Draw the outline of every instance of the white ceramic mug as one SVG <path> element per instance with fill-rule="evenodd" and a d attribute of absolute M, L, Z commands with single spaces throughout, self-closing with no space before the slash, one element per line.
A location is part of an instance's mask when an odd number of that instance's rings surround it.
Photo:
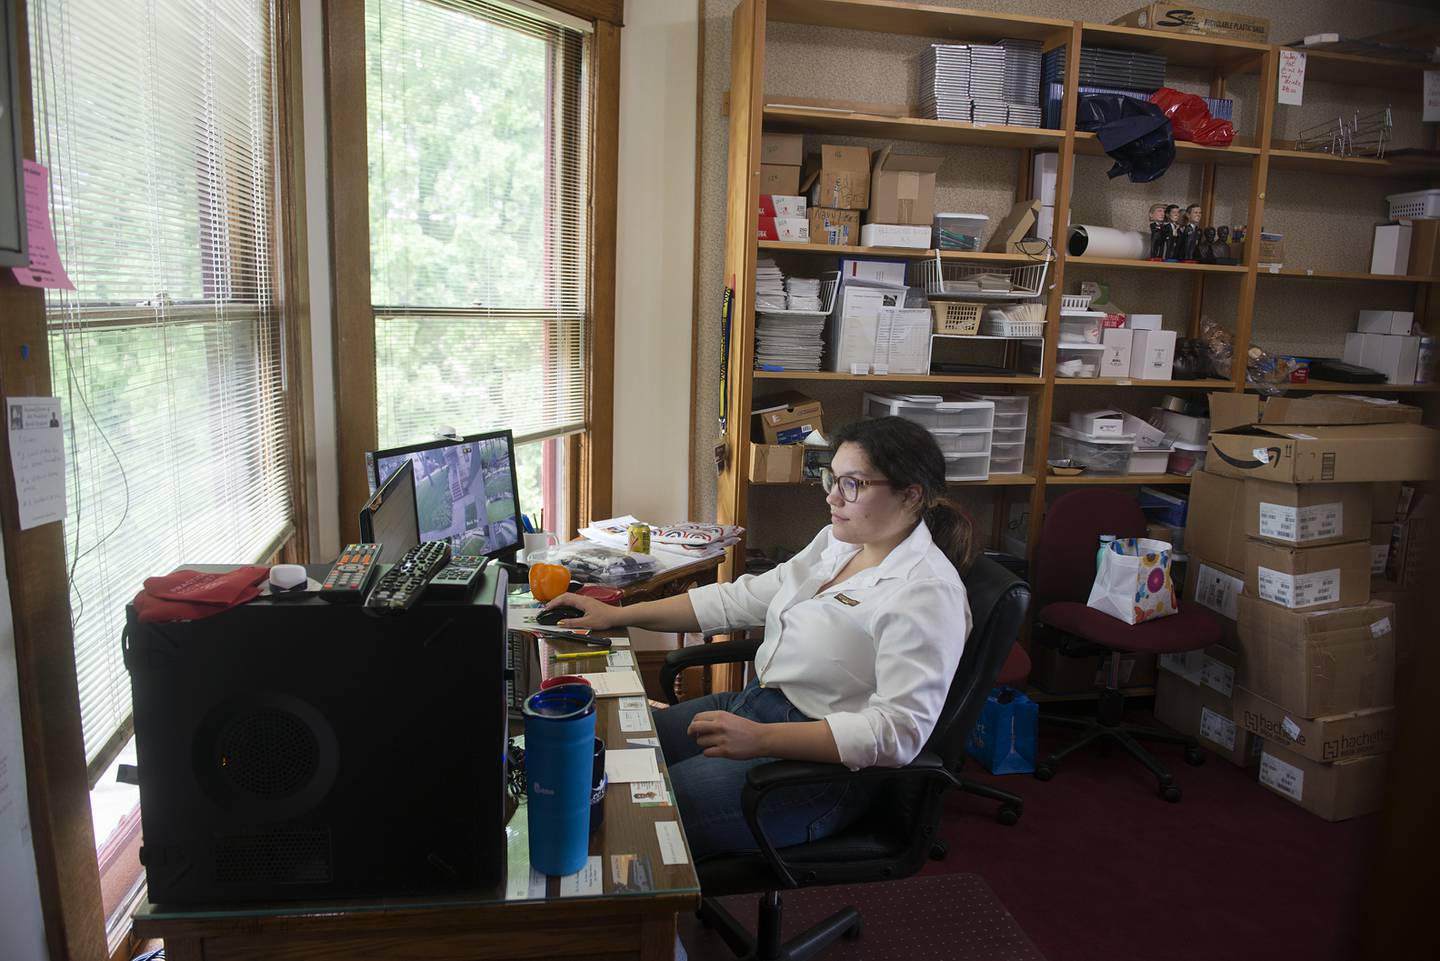
<path fill-rule="evenodd" d="M 551 547 L 559 545 L 558 537 L 552 532 L 524 533 L 524 552 L 527 563 L 532 556 L 542 553 Z"/>

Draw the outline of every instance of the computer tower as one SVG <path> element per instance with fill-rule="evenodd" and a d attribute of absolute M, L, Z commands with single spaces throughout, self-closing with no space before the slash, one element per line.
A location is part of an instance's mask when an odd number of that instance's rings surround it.
<path fill-rule="evenodd" d="M 124 660 L 131 677 L 143 832 L 142 856 L 152 903 L 174 904 L 365 897 L 487 887 L 500 881 L 505 859 L 505 573 L 490 567 L 470 602 L 426 599 L 401 615 L 381 615 L 356 605 L 261 598 L 200 621 L 142 624 L 129 610 Z"/>

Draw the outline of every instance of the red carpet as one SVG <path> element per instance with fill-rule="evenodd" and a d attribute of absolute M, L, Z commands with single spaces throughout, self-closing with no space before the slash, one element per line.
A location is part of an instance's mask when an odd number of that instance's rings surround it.
<path fill-rule="evenodd" d="M 1260 787 L 1254 769 L 1243 770 L 1211 755 L 1198 769 L 1186 765 L 1178 746 L 1153 746 L 1185 792 L 1179 805 L 1160 801 L 1150 774 L 1127 756 L 1088 749 L 1068 758 L 1053 781 L 1044 784 L 1027 775 L 992 777 L 973 765 L 966 774 L 1024 796 L 1025 814 L 1014 828 L 997 823 L 993 801 L 951 792 L 940 836 L 950 844 L 947 859 L 927 865 L 921 876 L 976 874 L 983 880 L 1039 953 L 1054 961 L 1271 961 L 1278 958 L 1335 961 L 1352 957 L 1377 816 L 1330 824 Z M 884 904 L 862 886 L 829 892 L 824 907 L 852 903 L 867 915 L 865 937 L 831 955 L 835 958 L 881 958 Z M 947 929 L 960 905 L 934 888 L 906 886 L 915 914 Z M 681 916 L 680 933 L 694 961 L 731 957 L 718 937 L 701 929 L 691 916 Z M 820 891 L 786 894 L 787 914 L 811 913 L 802 900 Z M 1053 750 L 1070 733 L 1042 728 L 1041 751 Z M 736 916 L 753 926 L 754 898 L 743 898 Z M 910 947 L 908 958 L 971 957 L 967 954 L 931 954 Z M 1148 714 L 1132 720 L 1152 724 Z"/>

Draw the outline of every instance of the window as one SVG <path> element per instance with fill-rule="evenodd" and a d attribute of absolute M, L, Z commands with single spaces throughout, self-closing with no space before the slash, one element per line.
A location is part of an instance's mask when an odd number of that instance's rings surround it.
<path fill-rule="evenodd" d="M 555 485 L 560 444 L 527 444 L 585 428 L 588 265 L 587 33 L 482 0 L 366 0 L 366 35 L 371 291 L 375 328 L 379 446 L 422 442 L 445 426 L 463 434 L 508 427 L 516 435 L 522 509 L 531 514 L 545 504 L 547 525 L 557 529 Z"/>
<path fill-rule="evenodd" d="M 50 170 L 51 206 L 59 250 L 76 289 L 46 292 L 53 384 L 64 411 L 68 511 L 65 534 L 85 751 L 93 771 L 101 771 L 126 739 L 131 697 L 119 647 L 125 606 L 148 577 L 187 562 L 253 563 L 271 556 L 291 530 L 292 510 L 275 232 L 277 222 L 274 0 L 30 0 L 29 13 L 37 155 Z"/>

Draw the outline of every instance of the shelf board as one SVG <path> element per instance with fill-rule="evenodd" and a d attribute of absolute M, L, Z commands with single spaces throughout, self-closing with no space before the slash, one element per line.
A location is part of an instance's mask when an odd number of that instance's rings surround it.
<path fill-rule="evenodd" d="M 1421 89 L 1424 69 L 1434 69 L 1437 65 L 1357 54 L 1327 51 L 1323 49 L 1308 49 L 1296 48 L 1306 54 L 1305 79 L 1311 82 L 1376 87 L 1398 88 L 1412 92 Z"/>
<path fill-rule="evenodd" d="M 947 481 L 947 486 L 955 487 L 980 486 L 1033 486 L 1036 482 L 1034 475 L 1022 473 L 1023 474 L 991 474 L 985 480 L 957 481 Z"/>
<path fill-rule="evenodd" d="M 1224 273 L 1242 274 L 1246 272 L 1246 267 L 1238 265 L 1227 265 L 1191 263 L 1175 263 L 1158 261 L 1082 256 L 1068 256 L 1066 260 L 1067 265 L 1112 267 L 1124 269 L 1163 270 L 1187 272 Z"/>
<path fill-rule="evenodd" d="M 1422 177 L 1440 174 L 1440 161 L 1435 158 L 1401 156 L 1388 159 L 1379 159 L 1364 157 L 1343 157 L 1322 153 L 1281 148 L 1270 150 L 1270 168 L 1339 175 L 1381 177 Z"/>
<path fill-rule="evenodd" d="M 919 36 L 942 40 L 948 39 L 974 41 L 1014 38 L 1042 40 L 1062 40 L 1070 35 L 1071 25 L 1069 21 L 1010 14 L 995 14 L 884 0 L 768 0 L 767 20 L 777 22 Z"/>
<path fill-rule="evenodd" d="M 1285 392 L 1336 392 L 1374 394 L 1393 393 L 1429 393 L 1440 392 L 1440 383 L 1410 384 L 1357 384 L 1319 380 L 1311 380 L 1303 383 L 1292 383 L 1285 386 Z M 1247 384 L 1246 391 L 1258 390 L 1257 386 Z"/>
<path fill-rule="evenodd" d="M 935 249 L 882 247 L 867 247 L 852 245 L 836 245 L 774 241 L 757 241 L 757 249 L 761 250 L 833 255 L 838 256 L 874 256 L 920 260 L 935 258 Z M 952 251 L 940 251 L 941 260 L 1014 264 L 1040 263 L 1042 259 L 1024 254 Z"/>
<path fill-rule="evenodd" d="M 1361 272 L 1329 271 L 1323 270 L 1304 270 L 1296 268 L 1273 270 L 1262 268 L 1258 271 L 1260 277 L 1272 277 L 1323 280 L 1391 282 L 1428 283 L 1440 283 L 1440 276 L 1414 275 L 1384 275 Z"/>
<path fill-rule="evenodd" d="M 1147 485 L 1189 485 L 1192 478 L 1168 474 L 1095 475 L 1083 474 L 1068 476 L 1046 476 L 1045 481 L 1046 485 L 1101 485 L 1124 486 Z"/>
<path fill-rule="evenodd" d="M 913 383 L 1039 386 L 1044 384 L 1044 377 L 1025 375 L 1012 377 L 992 375 L 965 375 L 911 374 L 857 375 L 844 372 L 814 371 L 767 371 L 757 370 L 753 372 L 753 379 L 824 381 L 846 383 Z"/>
<path fill-rule="evenodd" d="M 1210 68 L 1220 68 L 1226 72 L 1258 72 L 1269 47 L 1265 44 L 1215 37 L 1164 32 L 1123 26 L 1086 23 L 1082 25 L 1082 45 L 1124 49 L 1163 54 L 1169 65 Z"/>
<path fill-rule="evenodd" d="M 1215 379 L 1181 380 L 1146 380 L 1131 378 L 1064 378 L 1056 377 L 1055 386 L 1115 387 L 1124 388 L 1158 388 L 1182 390 L 1186 389 L 1227 390 L 1234 386 L 1230 381 Z"/>
<path fill-rule="evenodd" d="M 1245 145 L 1234 145 L 1227 147 L 1217 147 L 1205 146 L 1176 140 L 1176 161 L 1187 163 L 1213 163 L 1227 165 L 1248 165 L 1258 157 L 1260 152 L 1257 147 Z M 1096 134 L 1086 131 L 1077 131 L 1075 135 L 1075 147 L 1077 154 L 1103 156 L 1105 152 L 1099 142 Z"/>
<path fill-rule="evenodd" d="M 989 124 L 973 124 L 969 122 L 829 111 L 803 107 L 767 106 L 764 110 L 764 125 L 767 130 L 831 134 L 940 144 L 1006 148 L 1045 148 L 1058 149 L 1065 136 L 1061 130 Z"/>

